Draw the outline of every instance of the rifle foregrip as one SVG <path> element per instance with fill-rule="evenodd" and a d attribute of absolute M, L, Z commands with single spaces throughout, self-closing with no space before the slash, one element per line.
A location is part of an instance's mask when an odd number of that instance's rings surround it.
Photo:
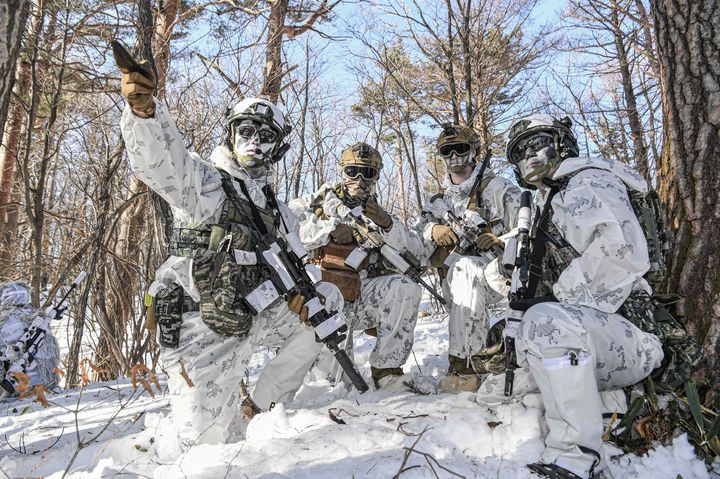
<path fill-rule="evenodd" d="M 366 392 L 369 388 L 369 387 L 360 373 L 345 351 L 339 348 L 334 351 L 334 356 L 356 389 L 362 393 Z"/>

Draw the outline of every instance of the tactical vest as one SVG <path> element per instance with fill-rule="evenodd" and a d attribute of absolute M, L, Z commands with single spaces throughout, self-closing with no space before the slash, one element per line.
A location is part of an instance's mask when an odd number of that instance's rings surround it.
<path fill-rule="evenodd" d="M 232 200 L 226 196 L 218 223 L 210 225 L 183 225 L 172 232 L 170 254 L 193 258 L 193 279 L 201 295 L 200 308 L 202 319 L 209 328 L 220 335 L 244 337 L 249 331 L 256 313 L 243 298 L 270 278 L 270 272 L 265 265 L 251 264 L 238 264 L 235 257 L 235 250 L 256 253 L 260 238 L 259 233 L 251 227 L 248 218 L 252 218 L 251 200 L 236 192 L 233 186 L 238 181 L 222 170 L 217 170 L 221 174 L 226 195 L 233 194 Z M 274 236 L 278 234 L 279 212 L 273 210 L 267 202 L 264 208 L 256 207 L 269 234 Z"/>
<path fill-rule="evenodd" d="M 396 272 L 383 258 L 379 251 L 369 251 L 368 260 L 363 262 L 360 268 L 356 272 L 367 270 L 367 278 L 373 278 L 396 273 Z M 358 247 L 358 243 L 354 241 L 349 245 L 341 245 L 331 244 L 318 248 L 317 256 L 320 258 L 337 256 L 338 251 L 345 251 L 345 256 L 334 263 L 344 264 L 344 261 L 354 248 L 348 246 Z M 346 197 L 341 182 L 333 186 L 332 191 L 343 203 L 346 207 L 353 208 L 362 204 L 359 201 Z M 315 197 L 310 206 L 311 209 L 318 218 L 328 219 L 323 210 L 323 206 L 326 192 L 324 191 Z M 349 299 L 344 293 L 345 300 L 352 301 L 354 299 Z M 338 268 L 341 270 L 350 269 L 349 268 Z M 334 283 L 337 281 L 329 280 Z"/>
<path fill-rule="evenodd" d="M 496 176 L 491 172 L 487 172 L 482 179 L 479 184 L 474 190 L 470 192 L 469 199 L 467 206 L 467 210 L 475 211 L 483 218 L 487 221 L 491 216 L 491 212 L 488 205 L 482 200 L 482 194 L 488 185 Z M 437 246 L 429 259 L 430 264 L 437 269 L 442 281 L 447 275 L 448 271 L 444 263 L 454 248 L 454 247 Z M 437 199 L 444 199 L 444 192 L 440 191 L 430 199 L 431 203 Z"/>
<path fill-rule="evenodd" d="M 616 312 L 643 331 L 656 335 L 662 343 L 665 357 L 661 366 L 653 372 L 652 376 L 660 390 L 672 391 L 684 385 L 703 358 L 703 349 L 687 333 L 683 326 L 671 313 L 673 306 L 682 299 L 676 295 L 650 295 L 642 289 L 632 292 Z M 539 264 L 539 271 L 533 267 L 534 273 L 540 276 L 533 297 L 539 297 L 554 293 L 552 287 L 558 280 L 560 275 L 570 264 L 573 260 L 581 256 L 565 239 L 560 231 L 551 219 L 553 212 L 550 196 L 547 200 L 547 221 L 537 218 L 533 228 L 533 238 L 537 238 L 538 228 L 544 228 L 545 238 L 545 253 Z M 628 190 L 628 195 L 635 214 L 647 240 L 651 266 L 644 277 L 654 289 L 664 277 L 665 268 L 664 253 L 668 236 L 658 228 L 659 204 L 657 194 L 653 189 L 647 194 Z M 581 170 L 564 178 L 554 186 L 560 191 L 568 186 L 570 179 Z M 535 240 L 533 249 L 540 247 Z"/>

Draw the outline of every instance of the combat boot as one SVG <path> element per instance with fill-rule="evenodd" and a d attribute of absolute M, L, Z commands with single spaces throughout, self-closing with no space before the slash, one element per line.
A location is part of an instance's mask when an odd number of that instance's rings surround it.
<path fill-rule="evenodd" d="M 243 418 L 246 422 L 250 422 L 254 416 L 263 412 L 254 402 L 248 394 L 243 401 L 240 406 Z"/>
<path fill-rule="evenodd" d="M 403 383 L 410 381 L 410 377 L 404 374 L 401 368 L 379 368 L 371 367 L 371 370 L 373 381 L 377 389 L 386 389 L 384 390 L 401 389 L 407 386 Z"/>
<path fill-rule="evenodd" d="M 471 365 L 468 365 L 466 360 L 449 354 L 448 358 L 450 363 L 446 377 L 441 380 L 438 386 L 438 392 L 443 393 L 456 393 L 466 391 L 473 392 L 477 391 L 480 385 L 479 377 L 475 372 Z"/>

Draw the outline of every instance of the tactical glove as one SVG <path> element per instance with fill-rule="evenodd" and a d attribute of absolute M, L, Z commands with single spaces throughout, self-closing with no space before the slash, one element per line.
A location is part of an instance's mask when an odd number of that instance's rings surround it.
<path fill-rule="evenodd" d="M 114 58 L 117 65 L 122 74 L 121 83 L 121 93 L 127 100 L 131 108 L 136 115 L 145 118 L 153 116 L 155 112 L 155 105 L 152 95 L 155 85 L 155 77 L 152 69 L 146 61 L 137 62 L 121 42 L 114 40 L 110 42 L 112 49 Z"/>
<path fill-rule="evenodd" d="M 305 298 L 301 295 L 293 295 L 288 301 L 288 308 L 294 313 L 298 314 L 300 321 L 305 324 L 308 324 L 308 309 L 305 305 Z"/>
<path fill-rule="evenodd" d="M 434 242 L 439 246 L 446 247 L 450 247 L 456 244 L 458 239 L 450 226 L 444 225 L 435 225 L 432 229 L 431 235 Z"/>
<path fill-rule="evenodd" d="M 504 250 L 504 243 L 496 236 L 490 232 L 486 232 L 478 236 L 476 242 L 476 246 L 479 251 L 487 251 L 496 246 Z"/>
<path fill-rule="evenodd" d="M 353 239 L 353 231 L 351 227 L 345 224 L 341 223 L 336 226 L 336 227 L 330 234 L 335 243 L 343 245 L 352 243 Z"/>
<path fill-rule="evenodd" d="M 155 86 L 155 79 L 152 70 L 148 69 L 147 76 L 137 72 L 123 73 L 121 81 L 121 91 L 123 95 L 127 100 L 132 110 L 136 115 L 144 118 L 153 116 L 156 108 L 154 100 L 152 96 Z M 147 62 L 139 62 L 142 65 Z"/>
<path fill-rule="evenodd" d="M 374 198 L 371 198 L 367 203 L 364 208 L 363 213 L 377 225 L 386 230 L 390 229 L 392 225 L 392 219 L 390 215 L 380 206 Z"/>

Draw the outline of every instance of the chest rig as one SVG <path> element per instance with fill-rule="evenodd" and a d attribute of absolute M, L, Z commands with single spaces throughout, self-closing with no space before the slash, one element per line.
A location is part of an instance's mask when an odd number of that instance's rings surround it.
<path fill-rule="evenodd" d="M 259 234 L 251 227 L 248 219 L 253 217 L 252 201 L 243 180 L 233 178 L 222 170 L 218 170 L 222 177 L 222 187 L 226 196 L 218 223 L 191 228 L 181 227 L 173 231 L 171 253 L 193 257 L 192 276 L 201 297 L 199 307 L 203 321 L 211 330 L 223 336 L 243 337 L 247 335 L 258 312 L 246 298 L 270 278 L 270 270 L 263 264 L 258 264 L 256 247 L 260 239 Z M 262 207 L 254 205 L 269 235 L 277 236 L 281 214 L 267 203 Z M 240 195 L 235 189 L 235 182 L 239 185 L 244 194 Z"/>

